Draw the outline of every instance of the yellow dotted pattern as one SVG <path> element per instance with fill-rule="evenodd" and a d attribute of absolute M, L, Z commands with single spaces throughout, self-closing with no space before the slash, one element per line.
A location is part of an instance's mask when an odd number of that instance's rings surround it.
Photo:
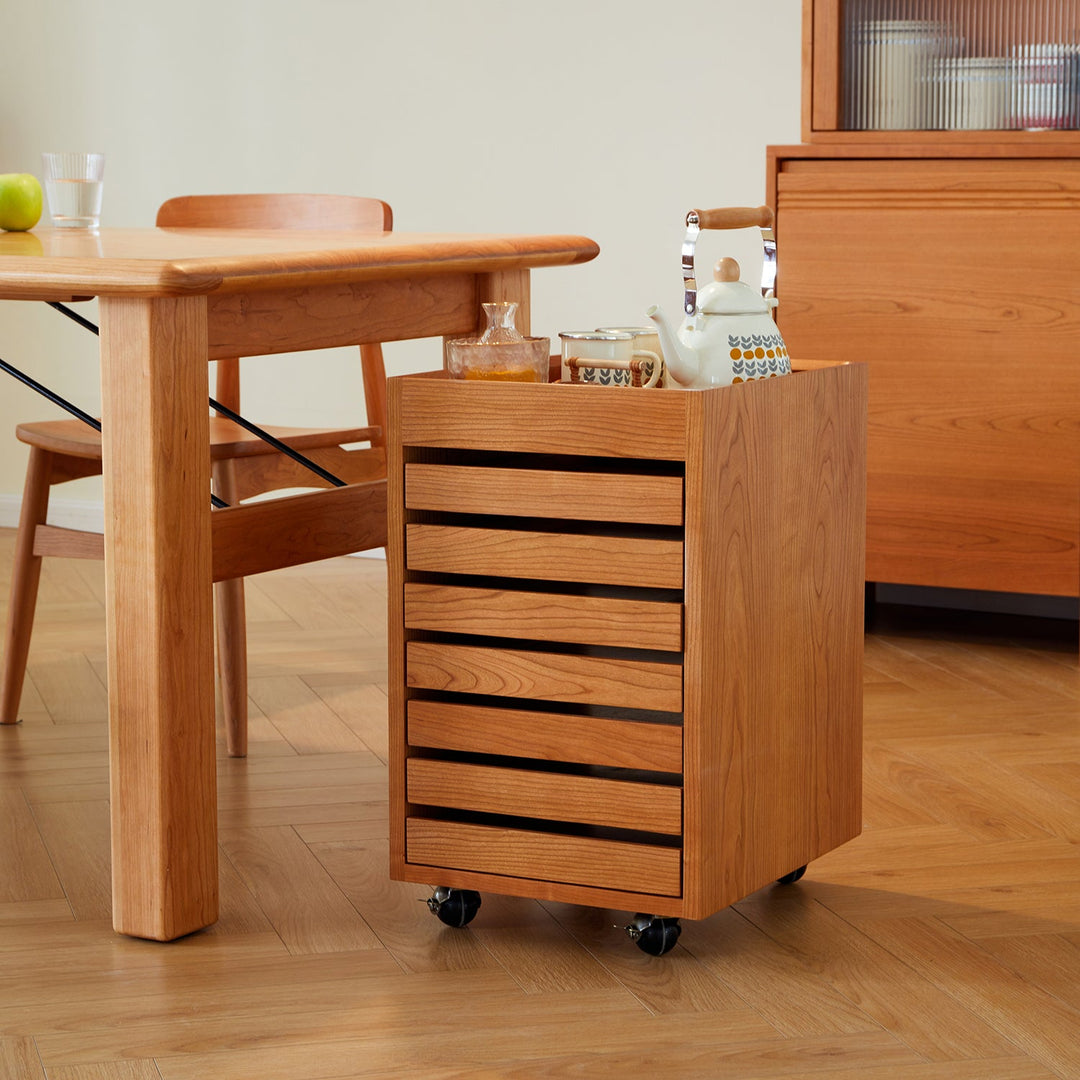
<path fill-rule="evenodd" d="M 741 349 L 737 347 L 732 347 L 729 354 L 732 361 L 746 360 L 746 361 L 767 359 L 784 359 L 788 357 L 788 353 L 786 347 L 782 345 L 766 349 L 760 346 L 752 349 Z M 746 379 L 737 375 L 732 381 L 733 385 L 749 381 L 755 381 L 759 377 L 752 376 Z M 766 376 L 761 377 L 776 378 L 777 373 L 773 372 Z"/>

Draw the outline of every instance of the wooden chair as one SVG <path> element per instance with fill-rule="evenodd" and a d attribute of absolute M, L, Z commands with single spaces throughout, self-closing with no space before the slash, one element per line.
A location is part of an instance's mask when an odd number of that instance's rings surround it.
<path fill-rule="evenodd" d="M 15 723 L 22 692 L 43 555 L 101 559 L 104 545 L 101 535 L 59 528 L 46 524 L 50 487 L 58 483 L 102 473 L 100 435 L 77 419 L 18 424 L 16 437 L 31 448 L 16 542 L 0 694 L 0 723 Z M 391 231 L 392 210 L 385 202 L 364 197 L 287 194 L 190 196 L 171 199 L 160 206 L 156 223 L 159 227 L 272 229 L 293 228 Z M 360 345 L 367 425 L 346 430 L 266 428 L 270 433 L 349 484 L 385 478 L 386 388 L 381 345 Z M 214 491 L 230 506 L 254 495 L 285 488 L 327 487 L 327 482 L 225 417 L 211 416 L 211 459 Z M 215 583 L 219 680 L 230 756 L 245 756 L 247 746 L 247 667 L 243 578 Z M 216 401 L 236 413 L 240 407 L 240 360 L 217 360 Z M 366 442 L 360 449 L 345 445 Z"/>

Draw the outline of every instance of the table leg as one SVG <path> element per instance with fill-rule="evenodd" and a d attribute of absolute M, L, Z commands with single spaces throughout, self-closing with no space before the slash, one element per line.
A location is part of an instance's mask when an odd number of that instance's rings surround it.
<path fill-rule="evenodd" d="M 215 922 L 218 902 L 214 717 L 206 298 L 178 298 L 105 298 L 101 300 L 104 490 L 105 498 L 113 901 L 113 928 L 131 936 L 170 940 Z"/>

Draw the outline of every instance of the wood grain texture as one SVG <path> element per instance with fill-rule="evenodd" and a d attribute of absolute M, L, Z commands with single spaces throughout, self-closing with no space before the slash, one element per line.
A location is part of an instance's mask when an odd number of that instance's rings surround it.
<path fill-rule="evenodd" d="M 677 477 L 637 474 L 628 476 L 598 472 L 565 472 L 524 468 L 504 469 L 476 466 L 414 463 L 405 466 L 405 508 L 461 513 L 481 513 L 544 518 L 570 518 L 587 521 L 613 521 L 649 524 L 682 524 L 682 479 Z"/>
<path fill-rule="evenodd" d="M 579 236 L 460 235 L 428 233 L 391 233 L 375 235 L 363 230 L 268 229 L 214 229 L 102 229 L 93 236 L 72 236 L 69 230 L 36 229 L 33 249 L 25 241 L 0 243 L 0 298 L 44 299 L 114 295 L 163 296 L 237 292 L 268 288 L 288 288 L 412 276 L 421 265 L 441 273 L 487 274 L 543 266 L 565 266 L 594 259 L 599 249 L 593 241 Z"/>
<path fill-rule="evenodd" d="M 103 441 L 107 563 L 112 567 L 108 606 L 114 925 L 121 933 L 168 940 L 212 923 L 217 915 L 216 787 L 215 783 L 211 559 L 205 301 L 190 298 L 175 300 L 105 299 L 101 304 L 103 412 L 112 418 Z M 129 622 L 128 611 L 148 611 L 148 617 Z M 175 393 L 177 384 L 196 388 L 190 396 Z M 170 888 L 178 880 L 195 887 Z"/>
<path fill-rule="evenodd" d="M 678 603 L 532 592 L 520 589 L 497 589 L 409 582 L 405 589 L 405 624 L 406 628 L 579 644 L 653 649 L 678 652 L 682 647 L 682 606 Z"/>
<path fill-rule="evenodd" d="M 1080 311 L 1063 283 L 1080 271 L 1075 245 L 1065 242 L 1080 194 L 1080 162 L 1008 159 L 967 161 L 806 159 L 797 154 L 777 162 L 778 241 L 785 249 L 778 318 L 790 350 L 870 363 L 867 572 L 871 581 L 1074 596 L 1080 593 L 1080 467 L 1075 451 L 1079 422 L 1080 374 L 1062 359 L 1080 343 Z"/>
<path fill-rule="evenodd" d="M 386 233 L 392 230 L 393 217 L 391 207 L 384 201 L 367 197 L 323 194 L 298 197 L 292 194 L 258 193 L 239 195 L 187 195 L 170 198 L 158 207 L 155 223 L 158 228 L 240 228 L 339 229 L 345 227 L 372 232 Z"/>
<path fill-rule="evenodd" d="M 18 720 L 18 711 L 24 683 L 36 599 L 42 568 L 41 555 L 33 549 L 36 529 L 46 521 L 54 455 L 38 448 L 31 448 L 20 511 L 20 528 L 15 554 L 16 570 L 12 575 L 7 617 L 5 621 L 3 662 L 0 704 L 0 724 L 15 724 Z"/>
<path fill-rule="evenodd" d="M 952 612 L 899 612 L 882 605 L 867 637 L 865 829 L 858 838 L 813 862 L 795 887 L 769 886 L 703 921 L 684 920 L 679 946 L 662 959 L 643 955 L 621 932 L 635 910 L 678 910 L 682 900 L 548 882 L 544 901 L 522 898 L 520 878 L 460 873 L 484 894 L 478 917 L 464 931 L 445 927 L 423 904 L 434 881 L 453 885 L 459 872 L 420 867 L 414 884 L 388 878 L 386 773 L 373 754 L 343 749 L 327 711 L 298 752 L 253 708 L 251 757 L 231 760 L 218 730 L 219 800 L 230 851 L 242 855 L 245 877 L 221 860 L 222 916 L 213 928 L 166 945 L 117 936 L 103 913 L 108 906 L 108 722 L 99 700 L 77 692 L 103 658 L 102 565 L 53 559 L 44 576 L 24 722 L 0 729 L 0 851 L 40 852 L 4 861 L 0 889 L 0 1075 L 18 1080 L 205 1080 L 325 1080 L 326 1076 L 471 1080 L 589 1075 L 606 1078 L 721 1075 L 765 1080 L 1061 1080 L 1074 1074 L 1080 958 L 1076 783 L 1080 686 L 1074 626 L 1062 628 Z M 377 559 L 339 559 L 249 580 L 249 641 L 255 668 L 270 675 L 258 699 L 284 728 L 314 707 L 305 683 L 353 730 L 386 740 L 386 673 L 361 643 L 385 633 L 385 569 Z M 65 899 L 31 899 L 47 859 Z M 15 532 L 0 529 L 0 580 L 10 564 Z M 296 943 L 338 945 L 334 952 L 288 951 L 276 924 Z M 375 935 L 370 948 L 350 949 L 358 919 Z M 318 860 L 305 859 L 288 829 Z M 916 811 L 923 824 L 899 824 Z"/>
<path fill-rule="evenodd" d="M 620 388 L 559 386 L 533 387 L 492 383 L 482 384 L 446 379 L 444 384 L 428 375 L 407 379 L 401 390 L 406 404 L 401 439 L 406 446 L 455 447 L 480 450 L 517 451 L 668 460 L 681 459 L 686 401 L 681 395 L 626 391 Z M 529 402 L 531 423 L 523 426 L 518 420 L 522 402 Z"/>
<path fill-rule="evenodd" d="M 647 783 L 437 760 L 414 757 L 407 762 L 407 796 L 415 804 L 612 827 L 675 835 L 681 835 L 681 790 L 676 787 Z"/>
<path fill-rule="evenodd" d="M 28 1038 L 0 1036 L 0 1066 L 3 1070 L 3 1075 L 11 1080 L 45 1080 L 46 1075 L 33 1040 Z"/>
<path fill-rule="evenodd" d="M 385 480 L 371 482 L 226 508 L 214 513 L 211 521 L 213 541 L 213 579 L 217 581 L 246 576 L 284 567 L 383 546 L 386 532 Z"/>
<path fill-rule="evenodd" d="M 407 823 L 407 849 L 409 862 L 436 867 L 458 866 L 516 877 L 596 885 L 614 889 L 642 889 L 662 895 L 677 895 L 680 888 L 680 853 L 678 849 L 516 829 L 448 822 L 421 818 L 410 818 Z"/>
<path fill-rule="evenodd" d="M 746 386 L 748 392 L 696 397 L 698 430 L 687 466 L 686 715 L 700 719 L 684 722 L 686 851 L 716 851 L 713 860 L 687 860 L 687 912 L 715 911 L 857 835 L 860 827 L 861 657 L 866 368 L 850 364 Z"/>
<path fill-rule="evenodd" d="M 407 568 L 418 571 L 430 570 L 447 573 L 677 589 L 683 585 L 683 546 L 681 540 L 664 540 L 641 537 L 604 536 L 601 552 L 594 535 L 410 523 L 406 527 Z"/>
<path fill-rule="evenodd" d="M 681 664 L 506 648 L 494 648 L 416 641 L 407 643 L 406 683 L 409 687 L 598 705 L 677 712 L 682 708 L 683 680 Z"/>
<path fill-rule="evenodd" d="M 207 300 L 211 358 L 269 355 L 299 349 L 317 349 L 449 334 L 462 335 L 473 331 L 478 303 L 476 280 L 470 273 L 420 273 L 394 280 L 348 281 L 288 288 L 264 289 L 256 293 L 216 293 Z"/>
<path fill-rule="evenodd" d="M 412 580 L 405 528 L 410 511 L 490 514 L 504 497 L 518 498 L 522 470 L 484 466 L 470 500 L 460 500 L 452 478 L 471 467 L 408 460 L 414 448 L 403 444 L 391 488 L 405 503 L 392 524 L 391 637 L 401 634 L 403 687 L 391 700 L 391 774 L 440 767 L 410 758 L 413 709 L 422 744 L 471 753 L 531 753 L 528 700 L 682 712 L 683 850 L 682 914 L 701 918 L 856 836 L 860 825 L 861 645 L 865 452 L 865 368 L 814 364 L 793 377 L 703 394 L 657 395 L 679 399 L 680 408 L 658 413 L 668 426 L 657 438 L 683 441 L 685 482 L 683 667 L 609 659 L 588 648 L 618 641 L 598 634 L 591 620 L 612 621 L 622 601 L 534 592 L 480 582 Z M 391 397 L 407 431 L 410 402 L 418 399 L 426 416 L 453 411 L 459 428 L 474 418 L 468 397 L 446 379 L 392 379 Z M 576 468 L 555 457 L 543 475 L 551 491 L 545 514 L 574 517 Z M 505 407 L 524 431 L 561 401 L 560 387 L 536 387 Z M 506 870 L 459 857 L 453 864 L 455 887 L 513 887 Z M 423 700 L 431 692 L 513 697 L 502 733 L 500 709 L 484 711 L 466 735 L 472 705 Z M 637 474 L 612 474 L 607 491 L 614 521 L 635 520 Z M 514 813 L 505 782 L 491 781 L 487 795 L 457 802 L 444 781 L 442 798 L 452 807 L 493 811 L 486 798 L 497 798 L 499 813 Z M 555 761 L 569 730 L 551 715 L 541 720 L 540 754 Z M 402 802 L 391 807 L 396 843 L 403 838 L 411 803 L 440 804 L 429 789 L 421 800 L 397 786 Z M 551 641 L 550 651 L 475 644 L 476 635 Z M 426 871 L 405 855 L 394 858 L 393 873 L 408 877 Z M 446 572 L 430 542 L 420 561 L 426 574 Z M 551 880 L 537 872 L 519 886 L 547 896 Z M 568 820 L 592 821 L 565 792 Z M 539 799 L 522 797 L 518 814 L 527 815 Z M 412 477 L 423 479 L 422 494 L 413 498 Z M 644 890 L 644 885 L 608 883 L 603 887 Z M 478 397 L 478 411 L 485 416 L 490 402 Z M 438 518 L 414 525 L 439 528 Z M 591 537 L 602 553 L 605 536 Z"/>
<path fill-rule="evenodd" d="M 616 720 L 573 714 L 554 714 L 522 709 L 491 707 L 414 699 L 408 703 L 407 733 L 410 746 L 510 755 L 516 757 L 679 773 L 682 769 L 682 730 L 676 725 Z"/>

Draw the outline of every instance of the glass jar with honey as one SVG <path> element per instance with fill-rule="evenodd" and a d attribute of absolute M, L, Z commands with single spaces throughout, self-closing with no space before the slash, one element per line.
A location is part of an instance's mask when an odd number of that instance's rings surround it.
<path fill-rule="evenodd" d="M 516 329 L 515 320 L 517 304 L 512 302 L 491 302 L 482 304 L 487 323 L 483 333 L 477 338 L 452 340 L 447 343 L 447 366 L 451 376 L 458 379 L 533 382 L 548 382 L 550 339 L 524 336 Z"/>

